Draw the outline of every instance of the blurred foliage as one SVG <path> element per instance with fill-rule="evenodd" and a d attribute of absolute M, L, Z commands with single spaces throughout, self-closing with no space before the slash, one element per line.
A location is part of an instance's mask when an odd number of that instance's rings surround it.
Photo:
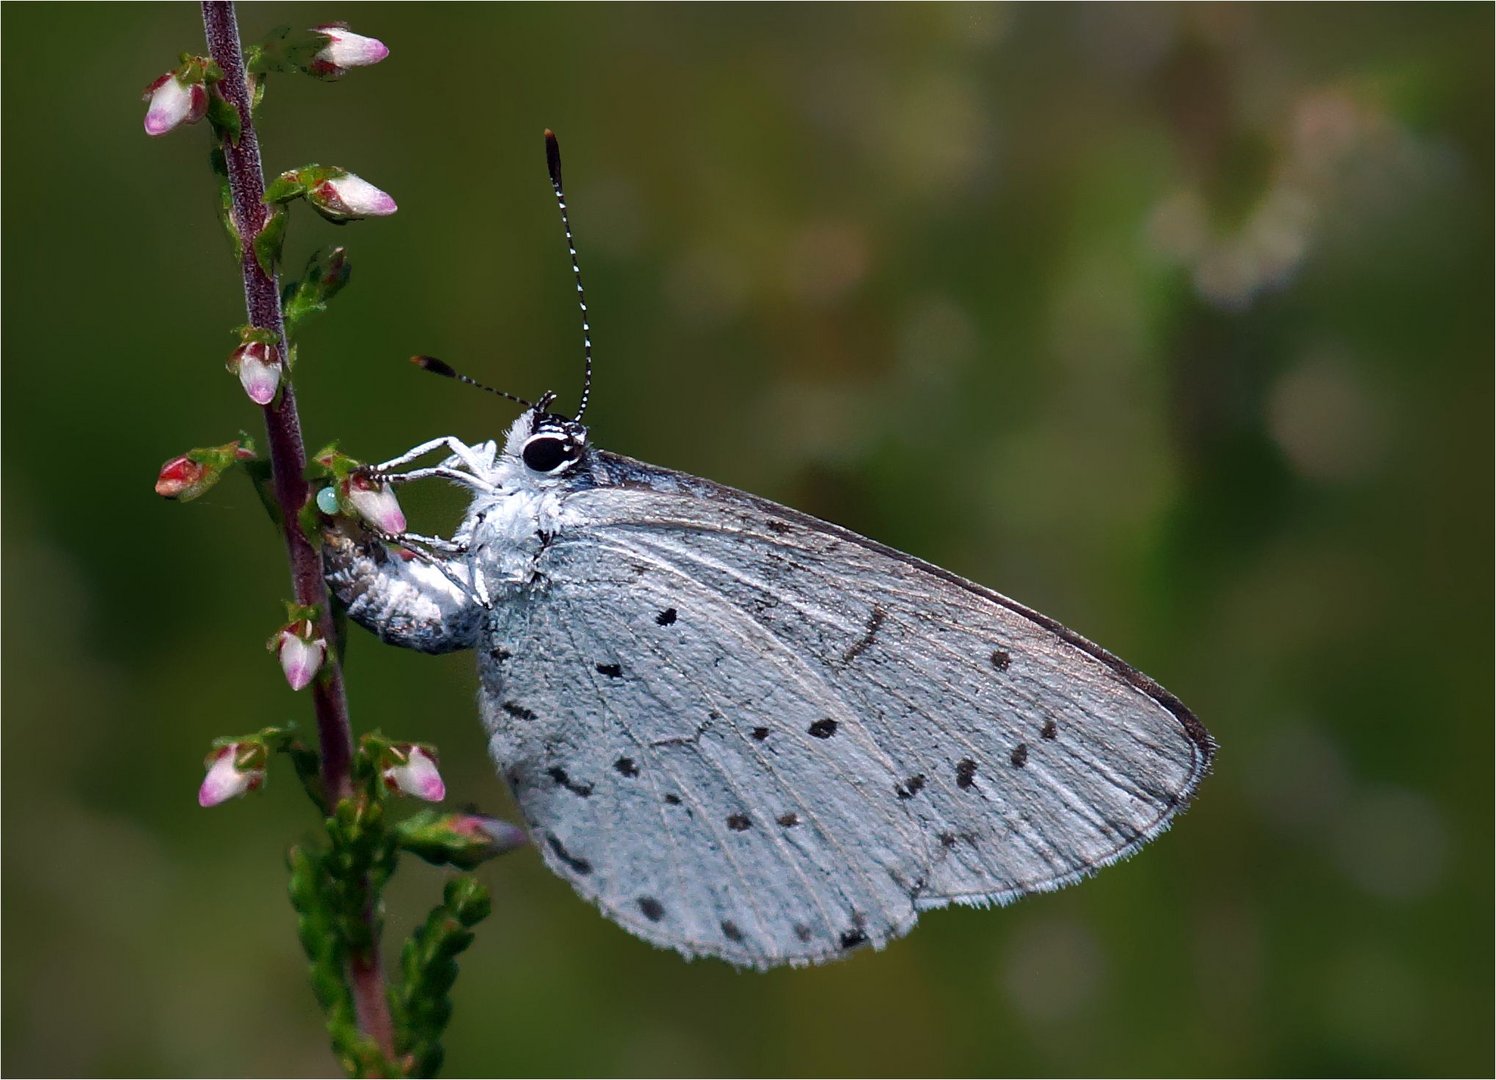
<path fill-rule="evenodd" d="M 1488 1074 L 1492 1068 L 1492 8 L 1488 5 L 488 6 L 264 4 L 242 9 L 246 35 L 341 18 L 389 43 L 391 59 L 334 85 L 276 78 L 261 113 L 268 171 L 314 160 L 346 165 L 399 199 L 394 218 L 336 229 L 304 213 L 290 224 L 288 266 L 333 241 L 348 247 L 353 283 L 303 334 L 296 376 L 310 443 L 381 458 L 432 435 L 491 436 L 510 418 L 502 402 L 414 373 L 404 358 L 428 352 L 519 394 L 578 389 L 580 333 L 542 156 L 542 127 L 559 131 L 599 352 L 592 432 L 597 444 L 743 487 L 828 517 L 1018 596 L 1139 664 L 1190 703 L 1223 745 L 1196 807 L 1142 856 L 1079 887 L 1002 910 L 935 912 L 905 941 L 824 969 L 752 975 L 654 950 L 608 923 L 523 851 L 481 869 L 495 905 L 457 984 L 446 1069 L 461 1074 Z M 285 900 L 284 851 L 317 827 L 289 774 L 252 799 L 204 812 L 192 800 L 209 739 L 307 715 L 263 649 L 289 587 L 277 538 L 239 475 L 184 508 L 150 492 L 160 462 L 258 423 L 223 361 L 243 315 L 200 128 L 147 139 L 139 90 L 202 39 L 195 6 L 6 6 L 4 16 L 4 653 L 3 1038 L 11 1074 L 326 1074 L 334 1071 Z M 472 658 L 413 656 L 355 635 L 348 655 L 355 724 L 439 745 L 453 803 L 508 810 L 475 717 Z M 412 866 L 391 891 L 390 932 L 403 936 L 421 920 L 443 870 Z M 461 500 L 437 489 L 407 503 L 419 525 L 449 525 Z"/>

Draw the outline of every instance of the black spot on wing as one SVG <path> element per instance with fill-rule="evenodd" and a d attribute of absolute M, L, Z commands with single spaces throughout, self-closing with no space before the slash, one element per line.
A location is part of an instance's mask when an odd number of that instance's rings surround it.
<path fill-rule="evenodd" d="M 799 822 L 798 816 L 794 813 L 786 813 L 781 815 L 777 819 L 777 823 L 783 827 L 789 828 L 797 826 Z"/>
<path fill-rule="evenodd" d="M 1012 751 L 1010 757 L 1011 764 L 1015 767 L 1021 768 L 1025 766 L 1028 760 L 1029 751 L 1026 743 L 1019 743 Z"/>
<path fill-rule="evenodd" d="M 675 608 L 671 607 L 663 610 L 657 614 L 655 620 L 658 625 L 663 626 L 668 626 L 674 624 L 677 620 L 677 612 Z"/>
<path fill-rule="evenodd" d="M 667 793 L 664 797 L 665 802 L 670 805 L 680 805 L 682 801 L 679 795 L 672 793 Z"/>
<path fill-rule="evenodd" d="M 977 766 L 975 761 L 968 758 L 961 761 L 957 764 L 955 772 L 958 787 L 964 790 L 972 788 L 975 783 L 975 777 Z"/>
<path fill-rule="evenodd" d="M 956 847 L 957 842 L 957 838 L 955 834 L 948 831 L 939 833 L 938 838 L 943 847 L 948 849 Z"/>
<path fill-rule="evenodd" d="M 767 727 L 760 726 L 752 729 L 751 735 L 754 740 L 762 742 L 769 737 L 770 731 Z"/>
<path fill-rule="evenodd" d="M 842 949 L 849 950 L 867 943 L 868 939 L 866 932 L 860 927 L 855 927 L 841 933 L 839 937 L 839 944 Z"/>
<path fill-rule="evenodd" d="M 638 898 L 637 903 L 642 913 L 652 922 L 657 922 L 663 917 L 665 909 L 661 903 L 653 897 L 644 896 Z"/>
<path fill-rule="evenodd" d="M 590 784 L 580 783 L 573 781 L 561 766 L 553 766 L 547 770 L 547 773 L 557 786 L 563 787 L 582 798 L 590 797 L 593 789 Z"/>
<path fill-rule="evenodd" d="M 991 662 L 994 668 L 999 671 L 1006 671 L 1010 667 L 1011 661 L 1010 655 L 1006 650 L 1000 649 L 995 649 L 991 655 Z"/>
<path fill-rule="evenodd" d="M 812 937 L 812 931 L 810 927 L 803 923 L 796 923 L 793 928 L 797 939 L 802 942 L 809 942 Z"/>
<path fill-rule="evenodd" d="M 502 703 L 501 708 L 510 715 L 518 719 L 527 721 L 535 719 L 536 715 L 533 711 L 513 701 L 507 701 Z"/>
<path fill-rule="evenodd" d="M 735 943 L 741 943 L 745 940 L 742 932 L 735 923 L 729 920 L 725 920 L 720 923 L 722 932 L 727 939 Z"/>
<path fill-rule="evenodd" d="M 615 770 L 625 777 L 632 778 L 639 775 L 639 768 L 631 758 L 625 757 L 621 757 L 612 764 Z"/>
<path fill-rule="evenodd" d="M 834 735 L 838 727 L 837 721 L 830 718 L 824 718 L 814 722 L 809 726 L 808 731 L 812 736 L 821 739 L 828 739 Z"/>
<path fill-rule="evenodd" d="M 1040 733 L 1042 738 L 1048 740 L 1054 740 L 1057 736 L 1057 726 L 1054 720 L 1050 719 L 1044 721 Z"/>
<path fill-rule="evenodd" d="M 765 526 L 771 531 L 782 536 L 792 531 L 792 527 L 786 522 L 775 519 L 768 519 Z"/>
<path fill-rule="evenodd" d="M 752 821 L 746 814 L 736 813 L 727 817 L 726 822 L 727 826 L 734 831 L 742 832 L 747 830 L 751 827 Z"/>
<path fill-rule="evenodd" d="M 922 774 L 917 774 L 908 778 L 901 784 L 895 785 L 895 791 L 899 799 L 909 800 L 920 791 L 926 785 L 926 777 Z"/>
<path fill-rule="evenodd" d="M 581 875 L 591 874 L 593 868 L 590 862 L 583 858 L 575 856 L 568 852 L 559 840 L 553 835 L 547 834 L 547 841 L 548 845 L 560 861 L 574 872 Z"/>
<path fill-rule="evenodd" d="M 616 663 L 597 663 L 595 666 L 597 672 L 605 676 L 612 678 L 622 678 L 622 670 L 620 665 Z"/>
<path fill-rule="evenodd" d="M 843 655 L 843 662 L 850 662 L 872 645 L 879 631 L 886 621 L 886 614 L 882 608 L 875 605 L 872 609 L 866 624 L 864 633 Z"/>
<path fill-rule="evenodd" d="M 496 646 L 490 650 L 489 656 L 494 660 L 501 662 L 510 658 L 512 654 L 508 649 L 501 646 Z"/>

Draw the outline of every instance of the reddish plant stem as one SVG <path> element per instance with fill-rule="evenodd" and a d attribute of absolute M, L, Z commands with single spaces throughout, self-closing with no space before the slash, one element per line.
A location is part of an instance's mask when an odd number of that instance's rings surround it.
<path fill-rule="evenodd" d="M 237 144 L 226 138 L 220 144 L 226 160 L 236 226 L 242 241 L 241 269 L 249 324 L 276 333 L 283 349 L 286 340 L 278 275 L 265 273 L 255 256 L 253 242 L 268 217 L 261 159 L 250 107 L 251 99 L 233 0 L 203 0 L 201 6 L 209 52 L 225 76 L 218 88 L 239 113 L 242 127 Z M 293 385 L 286 377 L 277 400 L 263 409 L 276 499 L 279 506 L 296 602 L 320 611 L 319 634 L 330 643 L 337 640 L 320 555 L 300 528 L 300 512 L 310 494 L 305 477 L 306 457 Z M 321 754 L 321 770 L 329 815 L 339 800 L 352 795 L 352 733 L 337 650 L 329 648 L 323 669 L 311 686 Z M 372 946 L 349 957 L 348 970 L 360 1030 L 373 1039 L 387 1057 L 394 1058 L 393 1031 L 380 960 L 371 898 L 364 908 Z"/>

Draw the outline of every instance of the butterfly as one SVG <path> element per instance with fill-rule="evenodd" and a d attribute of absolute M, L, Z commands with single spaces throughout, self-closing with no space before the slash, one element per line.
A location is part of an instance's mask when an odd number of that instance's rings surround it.
<path fill-rule="evenodd" d="M 827 522 L 723 485 L 597 449 L 582 422 L 587 389 L 575 418 L 551 412 L 552 394 L 526 406 L 502 439 L 469 445 L 453 437 L 437 438 L 367 472 L 381 484 L 440 477 L 473 492 L 467 515 L 451 538 L 377 534 L 344 524 L 328 529 L 323 555 L 331 591 L 350 617 L 388 643 L 432 654 L 471 648 L 478 657 L 480 711 L 494 762 L 513 791 L 544 862 L 617 923 L 652 943 L 753 968 L 821 962 L 904 935 L 923 911 L 953 904 L 997 905 L 1067 885 L 1133 853 L 1168 827 L 1208 772 L 1216 745 L 1194 714 L 1155 681 L 1059 623 L 985 587 Z M 547 132 L 547 158 L 581 298 L 590 388 L 591 344 L 554 136 Z M 417 358 L 427 369 L 464 379 L 438 360 Z M 409 468 L 423 456 L 446 451 L 437 465 Z"/>

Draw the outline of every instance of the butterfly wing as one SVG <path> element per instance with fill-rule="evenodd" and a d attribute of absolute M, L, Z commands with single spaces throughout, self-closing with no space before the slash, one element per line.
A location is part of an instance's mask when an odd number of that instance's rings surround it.
<path fill-rule="evenodd" d="M 514 789 L 548 864 L 617 921 L 652 942 L 753 967 L 821 961 L 863 943 L 879 945 L 909 930 L 921 910 L 957 903 L 988 905 L 1063 886 L 1131 853 L 1170 824 L 1207 771 L 1214 743 L 1181 702 L 1126 664 L 1052 621 L 976 584 L 841 529 L 744 493 L 612 455 L 594 453 L 589 476 L 566 498 L 562 524 L 537 560 L 538 581 L 527 602 L 497 608 L 481 663 L 483 708 L 494 756 Z"/>

